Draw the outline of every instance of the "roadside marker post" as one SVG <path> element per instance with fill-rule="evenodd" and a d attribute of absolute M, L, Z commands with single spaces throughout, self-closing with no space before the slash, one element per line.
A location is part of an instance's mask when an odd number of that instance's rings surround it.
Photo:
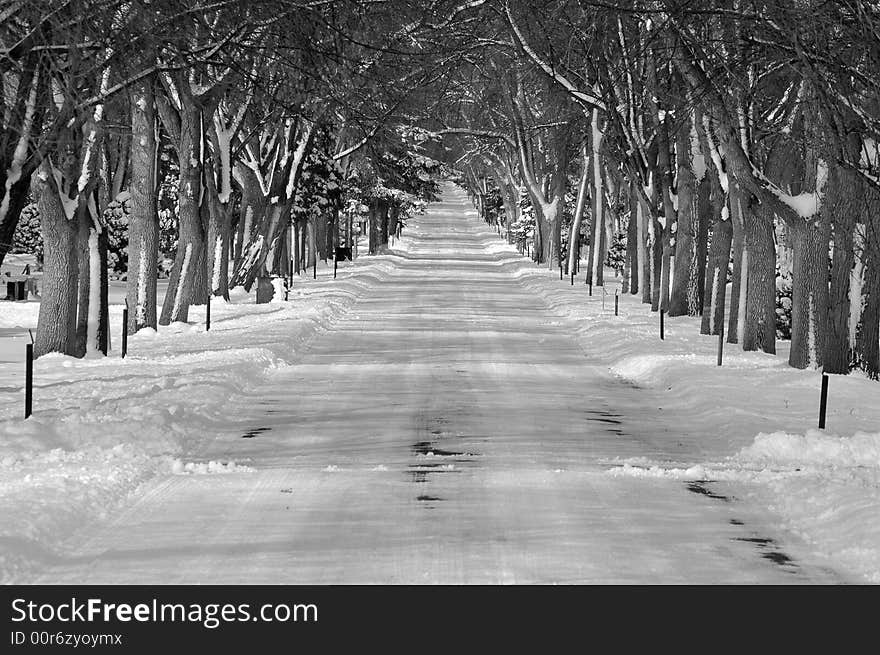
<path fill-rule="evenodd" d="M 25 387 L 25 399 L 24 418 L 26 419 L 30 417 L 32 413 L 33 393 L 33 342 L 26 344 Z"/>
<path fill-rule="evenodd" d="M 128 330 L 128 318 L 129 314 L 128 305 L 126 299 L 126 305 L 123 310 L 122 325 L 122 337 L 121 356 L 124 360 L 127 354 Z"/>
<path fill-rule="evenodd" d="M 818 425 L 819 429 L 825 429 L 826 423 L 826 415 L 828 391 L 829 376 L 823 372 L 822 376 L 820 400 L 819 423 Z"/>
<path fill-rule="evenodd" d="M 659 317 L 660 319 L 660 339 L 663 340 L 665 339 L 664 326 L 664 322 L 665 310 L 661 308 L 659 311 L 660 313 Z"/>

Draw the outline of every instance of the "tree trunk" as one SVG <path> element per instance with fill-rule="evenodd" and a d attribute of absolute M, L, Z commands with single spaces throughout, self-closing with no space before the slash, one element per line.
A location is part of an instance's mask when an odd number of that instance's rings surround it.
<path fill-rule="evenodd" d="M 626 269 L 628 274 L 626 278 L 627 286 L 623 289 L 623 293 L 637 294 L 639 289 L 639 271 L 640 263 L 639 258 L 638 229 L 637 223 L 638 213 L 637 206 L 639 201 L 631 197 L 630 206 L 630 210 L 627 229 L 627 240 Z"/>
<path fill-rule="evenodd" d="M 684 126 L 679 129 L 675 142 L 678 169 L 677 186 L 678 207 L 677 212 L 677 225 L 674 238 L 675 259 L 672 284 L 669 303 L 669 316 L 696 316 L 700 314 L 699 298 L 700 294 L 699 273 L 701 267 L 698 256 L 698 209 L 697 182 L 693 167 L 691 137 L 690 130 Z"/>
<path fill-rule="evenodd" d="M 654 273 L 654 263 L 653 232 L 651 224 L 652 219 L 648 210 L 641 201 L 637 200 L 638 214 L 638 225 L 641 235 L 639 239 L 639 257 L 641 273 L 640 280 L 642 295 L 642 303 L 651 305 Z"/>
<path fill-rule="evenodd" d="M 695 265 L 697 269 L 698 315 L 702 315 L 705 301 L 704 291 L 706 287 L 706 270 L 708 251 L 709 227 L 712 215 L 711 196 L 712 185 L 707 171 L 698 187 L 697 217 L 698 225 L 696 235 L 696 260 Z"/>
<path fill-rule="evenodd" d="M 731 256 L 732 260 L 731 291 L 727 331 L 727 343 L 740 343 L 740 313 L 744 308 L 742 293 L 747 289 L 742 287 L 742 283 L 745 278 L 744 267 L 744 258 L 748 256 L 745 247 L 744 224 L 744 212 L 751 210 L 745 204 L 745 193 L 731 180 L 731 186 L 729 196 L 729 212 L 732 228 Z"/>
<path fill-rule="evenodd" d="M 875 235 L 873 242 L 866 246 L 863 295 L 864 302 L 857 334 L 857 350 L 855 359 L 859 367 L 872 379 L 877 380 L 880 376 L 880 246 Z M 880 217 L 875 221 L 880 224 Z"/>
<path fill-rule="evenodd" d="M 38 172 L 33 177 L 35 194 L 40 215 L 41 231 L 46 255 L 42 281 L 41 299 L 34 351 L 35 357 L 52 352 L 77 355 L 76 342 L 77 299 L 78 294 L 77 224 L 67 219 L 56 189 L 48 164 L 45 159 Z"/>
<path fill-rule="evenodd" d="M 212 256 L 212 245 L 208 239 L 208 230 L 210 221 L 208 208 L 202 196 L 203 201 L 199 206 L 199 216 L 201 224 L 202 246 L 194 268 L 190 301 L 190 305 L 206 305 L 210 291 L 209 262 Z"/>
<path fill-rule="evenodd" d="M 714 217 L 711 242 L 705 279 L 704 303 L 701 328 L 701 334 L 719 334 L 724 328 L 727 282 L 733 229 L 731 220 L 725 217 L 722 208 L 727 199 L 725 195 L 718 194 L 713 213 Z"/>
<path fill-rule="evenodd" d="M 157 207 L 156 170 L 155 110 L 151 82 L 142 82 L 134 87 L 130 95 L 132 132 L 131 139 L 131 173 L 127 254 L 128 253 L 127 303 L 129 308 L 128 329 L 130 334 L 134 334 L 143 327 L 156 329 L 157 325 L 156 291 L 158 272 L 158 253 L 159 223 Z"/>
<path fill-rule="evenodd" d="M 592 113 L 591 132 L 592 168 L 593 172 L 592 187 L 592 197 L 593 203 L 590 249 L 590 262 L 588 277 L 596 286 L 604 286 L 604 262 L 605 258 L 604 239 L 604 221 L 603 202 L 604 198 L 601 147 L 604 135 L 599 125 L 598 110 L 594 109 Z"/>
<path fill-rule="evenodd" d="M 244 260 L 247 256 L 246 248 L 252 241 L 256 226 L 262 221 L 268 206 L 267 200 L 252 169 L 243 165 L 236 168 L 236 178 L 241 186 L 242 194 L 240 206 L 241 215 L 238 221 L 236 233 L 236 240 L 233 252 L 233 271 L 240 271 L 244 266 Z"/>
<path fill-rule="evenodd" d="M 826 196 L 821 210 L 828 215 L 825 221 L 831 226 L 833 243 L 826 339 L 822 359 L 824 372 L 841 374 L 849 372 L 852 359 L 850 336 L 850 326 L 851 302 L 861 303 L 861 297 L 850 298 L 850 283 L 854 260 L 854 246 L 853 233 L 859 209 L 858 205 L 864 194 L 854 174 L 845 171 L 836 165 L 830 171 Z"/>
<path fill-rule="evenodd" d="M 193 295 L 198 268 L 203 261 L 205 236 L 199 205 L 202 163 L 199 156 L 200 134 L 200 112 L 195 106 L 184 106 L 180 113 L 180 137 L 177 147 L 179 169 L 178 200 L 179 224 L 177 249 L 159 322 L 162 326 L 175 322 L 187 322 L 188 311 Z"/>
<path fill-rule="evenodd" d="M 229 272 L 228 268 L 230 248 L 230 218 L 228 205 L 214 200 L 211 204 L 206 246 L 207 263 L 207 272 L 209 279 L 209 293 L 229 300 Z"/>
<path fill-rule="evenodd" d="M 584 148 L 583 161 L 583 167 L 578 188 L 578 193 L 568 239 L 568 253 L 567 272 L 569 276 L 574 275 L 577 269 L 579 255 L 580 233 L 584 211 L 587 199 L 587 193 L 589 182 L 589 158 Z"/>
<path fill-rule="evenodd" d="M 88 314 L 90 295 L 90 257 L 91 221 L 86 217 L 82 217 L 82 212 L 78 209 L 76 215 L 72 221 L 76 226 L 77 278 L 78 282 L 77 293 L 77 311 L 75 356 L 82 357 L 86 354 L 88 347 L 88 324 L 89 318 Z"/>
<path fill-rule="evenodd" d="M 774 215 L 763 209 L 746 213 L 744 224 L 748 266 L 746 272 L 746 304 L 742 329 L 742 347 L 744 351 L 761 350 L 765 352 L 775 354 L 776 319 L 775 252 L 773 223 Z"/>
<path fill-rule="evenodd" d="M 379 248 L 380 252 L 384 252 L 387 250 L 389 239 L 389 218 L 390 202 L 386 200 L 382 200 L 380 203 L 379 241 Z M 483 207 L 483 197 L 481 193 L 481 207 Z"/>
<path fill-rule="evenodd" d="M 650 300 L 652 307 L 652 311 L 658 311 L 661 307 L 662 298 L 663 274 L 664 248 L 663 227 L 655 215 L 650 218 L 653 232 L 653 238 L 650 255 L 652 263 L 651 274 Z"/>
<path fill-rule="evenodd" d="M 810 220 L 789 224 L 789 232 L 792 242 L 792 330 L 789 364 L 796 368 L 818 367 L 822 365 L 826 333 L 825 324 L 828 302 L 828 229 L 820 222 Z"/>
<path fill-rule="evenodd" d="M 380 233 L 381 212 L 378 200 L 374 200 L 370 203 L 369 218 L 368 249 L 368 254 L 377 254 L 380 243 L 379 231 Z"/>

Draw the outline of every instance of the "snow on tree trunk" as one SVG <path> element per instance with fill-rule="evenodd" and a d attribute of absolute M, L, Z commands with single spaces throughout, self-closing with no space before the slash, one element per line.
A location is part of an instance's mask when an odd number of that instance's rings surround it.
<path fill-rule="evenodd" d="M 186 289 L 188 285 L 188 279 L 190 275 L 190 268 L 193 252 L 193 243 L 186 243 L 183 252 L 182 260 L 177 279 L 172 278 L 169 283 L 169 292 L 173 283 L 174 291 L 174 303 L 169 314 L 168 324 L 179 321 L 185 321 L 187 317 L 188 306 Z"/>

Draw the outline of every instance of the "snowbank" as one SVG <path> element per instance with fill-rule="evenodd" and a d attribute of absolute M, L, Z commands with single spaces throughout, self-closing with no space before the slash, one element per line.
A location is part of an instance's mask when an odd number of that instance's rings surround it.
<path fill-rule="evenodd" d="M 737 456 L 739 460 L 781 464 L 810 465 L 821 467 L 863 467 L 880 469 L 880 433 L 868 433 L 860 432 L 850 437 L 843 437 L 818 430 L 810 430 L 803 435 L 780 432 L 757 435 L 753 444 L 741 450 Z"/>

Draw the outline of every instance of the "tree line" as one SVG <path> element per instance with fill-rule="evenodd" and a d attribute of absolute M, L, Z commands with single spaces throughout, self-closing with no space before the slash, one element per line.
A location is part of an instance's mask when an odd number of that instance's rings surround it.
<path fill-rule="evenodd" d="M 857 368 L 880 375 L 880 88 L 880 7 L 867 0 L 705 0 L 532 0 L 223 0 L 6 0 L 1 6 L 0 262 L 28 202 L 39 210 L 46 268 L 36 353 L 106 350 L 106 209 L 124 193 L 128 215 L 127 271 L 130 331 L 187 319 L 188 307 L 268 274 L 286 274 L 324 256 L 359 223 L 367 226 L 370 251 L 380 251 L 406 215 L 434 196 L 440 165 L 457 170 L 485 218 L 494 219 L 540 263 L 576 269 L 585 242 L 588 282 L 601 287 L 609 251 L 621 271 L 625 291 L 671 316 L 702 316 L 701 330 L 751 350 L 776 352 L 779 296 L 790 319 L 790 365 L 843 373 Z M 177 233 L 168 291 L 160 307 L 156 298 L 157 208 L 171 199 Z"/>
<path fill-rule="evenodd" d="M 79 356 L 108 349 L 108 221 L 125 209 L 127 245 L 127 298 L 130 333 L 187 319 L 190 305 L 206 303 L 209 293 L 228 299 L 230 287 L 242 285 L 249 290 L 260 276 L 293 274 L 351 241 L 364 221 L 370 223 L 369 251 L 380 251 L 405 217 L 435 196 L 438 166 L 398 117 L 407 100 L 446 64 L 446 52 L 419 53 L 411 38 L 431 18 L 415 6 L 350 1 L 318 2 L 231 0 L 222 2 L 169 0 L 9 0 L 0 4 L 0 118 L 0 263 L 9 250 L 22 214 L 39 219 L 44 271 L 35 355 L 55 352 Z M 160 303 L 156 296 L 162 212 L 172 215 L 175 239 L 167 293 Z"/>
<path fill-rule="evenodd" d="M 483 44 L 480 54 L 468 58 L 450 87 L 448 109 L 432 130 L 457 138 L 461 172 L 478 208 L 489 217 L 493 207 L 512 240 L 528 236 L 535 262 L 576 267 L 580 232 L 588 243 L 588 281 L 601 287 L 608 248 L 622 241 L 621 269 L 625 291 L 671 316 L 701 316 L 704 335 L 726 331 L 726 340 L 750 351 L 776 352 L 778 290 L 790 295 L 783 308 L 790 311 L 790 366 L 845 373 L 859 367 L 876 379 L 880 370 L 880 162 L 877 157 L 880 122 L 880 6 L 856 0 L 831 3 L 808 0 L 748 1 L 744 0 L 595 2 L 561 0 L 523 3 L 501 1 L 473 2 L 468 10 L 481 17 L 471 36 Z"/>

